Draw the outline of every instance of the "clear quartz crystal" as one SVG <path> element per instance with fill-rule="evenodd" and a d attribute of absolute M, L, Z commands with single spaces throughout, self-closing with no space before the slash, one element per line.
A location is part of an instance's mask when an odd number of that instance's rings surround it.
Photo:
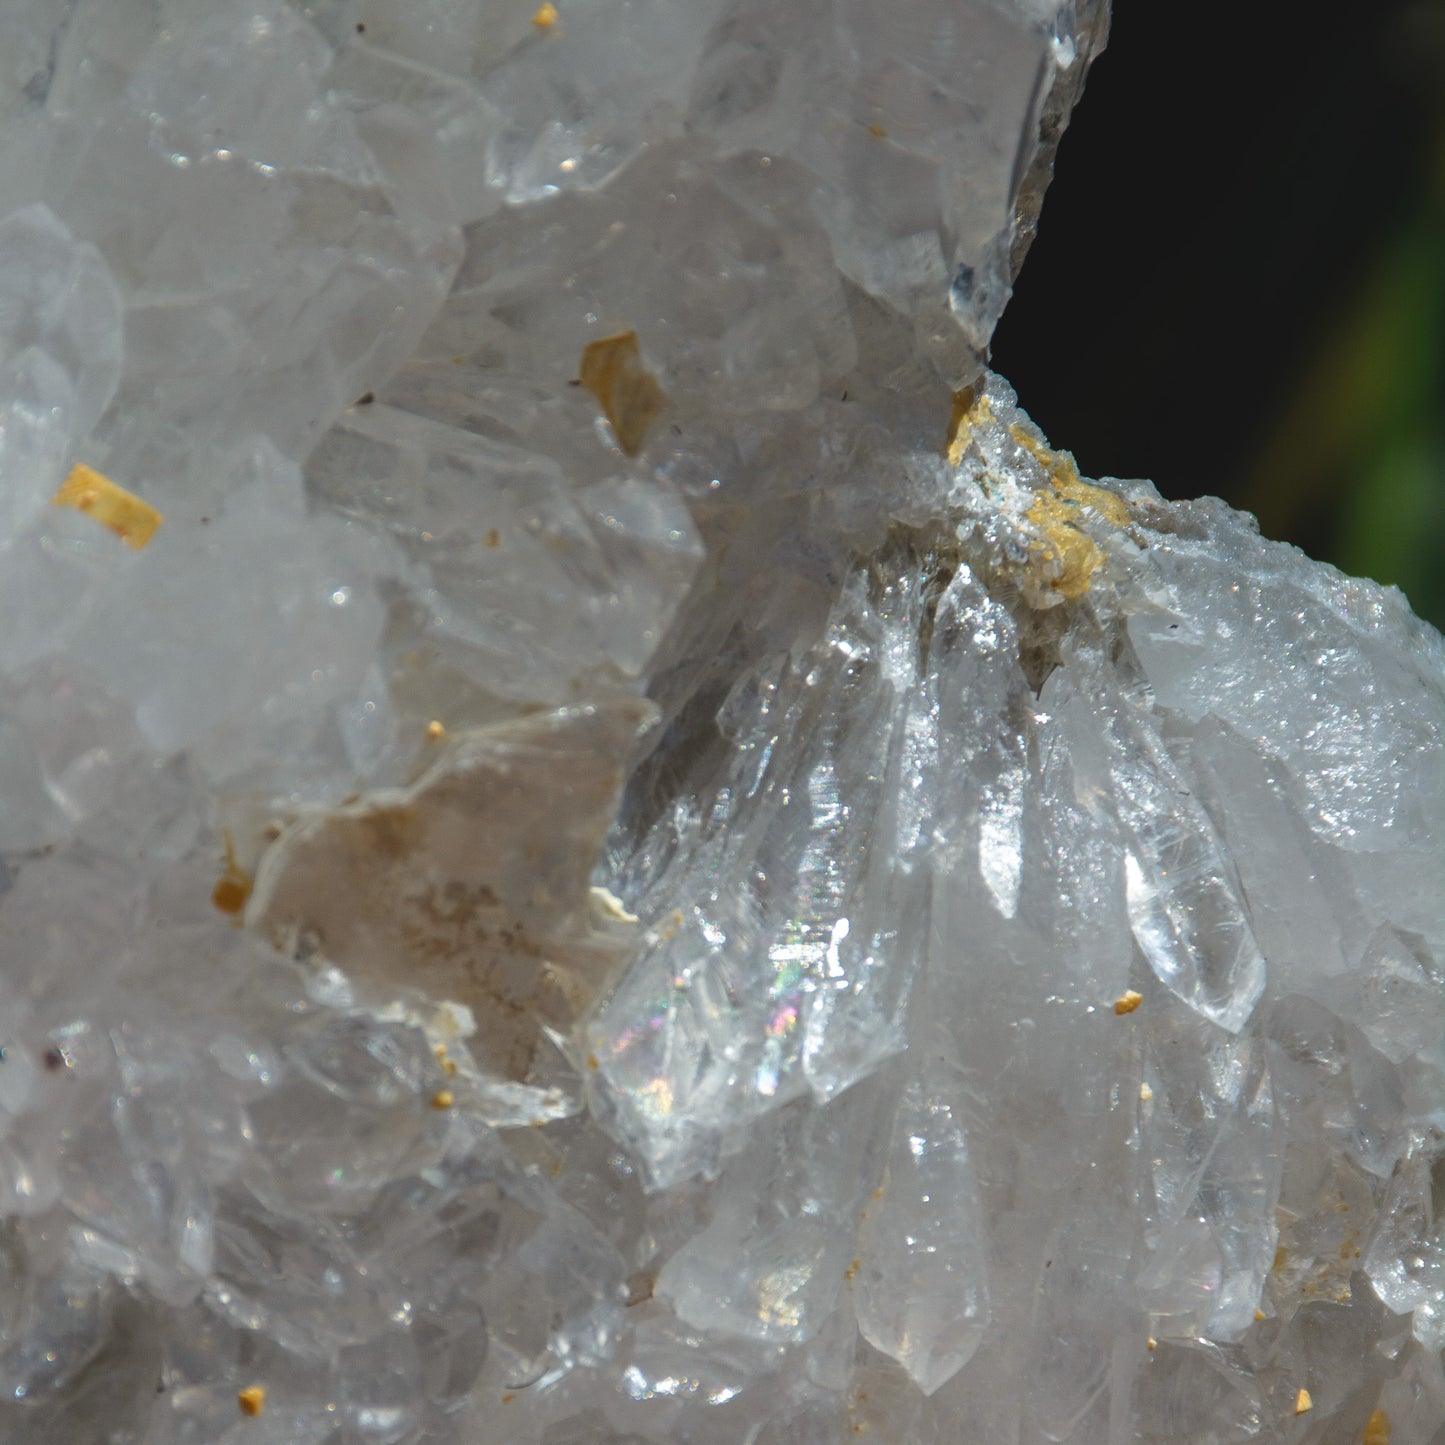
<path fill-rule="evenodd" d="M 1439 1445 L 1445 1412 L 1445 645 L 1391 592 L 1311 563 L 1213 500 L 1170 506 L 1145 482 L 1085 482 L 982 363 L 1035 226 L 1057 143 L 1109 19 L 1101 0 L 104 0 L 12 0 L 0 14 L 0 1440 L 201 1445 L 837 1445 L 854 1439 L 1078 1445 L 1323 1441 Z"/>
<path fill-rule="evenodd" d="M 902 1092 L 894 1119 L 884 1180 L 868 1205 L 859 1232 L 859 1257 L 855 1279 L 855 1304 L 860 1332 L 869 1343 L 904 1366 L 921 1391 L 931 1396 L 973 1356 L 988 1326 L 988 1264 L 977 1191 L 966 1135 L 946 1084 L 911 1081 Z"/>

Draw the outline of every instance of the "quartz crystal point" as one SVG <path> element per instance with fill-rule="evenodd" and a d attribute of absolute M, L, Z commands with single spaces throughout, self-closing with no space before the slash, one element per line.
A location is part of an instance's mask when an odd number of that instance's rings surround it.
<path fill-rule="evenodd" d="M 900 1094 L 883 1180 L 862 1214 L 854 1298 L 860 1335 L 876 1348 L 899 1362 L 925 1394 L 931 1394 L 955 1375 L 977 1350 L 988 1322 L 987 1259 L 978 1198 L 966 1136 L 945 1088 L 912 1080 Z"/>
<path fill-rule="evenodd" d="M 1215 501 L 1168 505 L 1147 482 L 1084 481 L 983 360 L 1032 233 L 1057 143 L 1108 16 L 1087 0 L 9 0 L 0 13 L 0 1439 L 18 1445 L 838 1445 L 847 1440 L 1084 1445 L 1445 1443 L 1445 645 L 1391 592 L 1312 563 Z"/>

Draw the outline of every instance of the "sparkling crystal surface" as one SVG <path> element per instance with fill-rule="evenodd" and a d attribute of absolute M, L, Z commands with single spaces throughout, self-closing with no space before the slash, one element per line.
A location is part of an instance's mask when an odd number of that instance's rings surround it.
<path fill-rule="evenodd" d="M 1148 482 L 1085 481 L 984 361 L 1035 224 L 1056 145 L 1108 17 L 1092 0 L 555 0 L 13 0 L 0 17 L 0 1439 L 20 1445 L 836 1445 L 862 1436 L 921 1444 L 1445 1443 L 1445 644 L 1394 593 L 1310 562 L 1215 501 L 1166 504 Z"/>

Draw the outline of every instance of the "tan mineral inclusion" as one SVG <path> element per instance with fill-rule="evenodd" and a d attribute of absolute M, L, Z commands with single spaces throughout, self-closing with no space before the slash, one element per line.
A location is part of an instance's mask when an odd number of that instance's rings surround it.
<path fill-rule="evenodd" d="M 589 342 L 583 351 L 579 371 L 580 385 L 598 400 L 624 453 L 633 457 L 640 451 L 648 429 L 665 404 L 665 397 L 655 378 L 644 368 L 637 336 L 631 331 Z"/>
<path fill-rule="evenodd" d="M 528 1076 L 543 1026 L 566 1027 L 593 997 L 625 948 L 625 934 L 594 927 L 588 871 L 615 811 L 626 759 L 649 710 L 635 698 L 620 698 L 613 705 L 542 714 L 449 736 L 443 751 L 409 788 L 371 794 L 352 804 L 301 815 L 264 854 L 247 910 L 247 925 L 271 939 L 279 951 L 308 961 L 323 958 L 382 1001 L 398 984 L 470 1007 L 477 1023 L 470 1051 L 497 1075 L 522 1083 Z"/>

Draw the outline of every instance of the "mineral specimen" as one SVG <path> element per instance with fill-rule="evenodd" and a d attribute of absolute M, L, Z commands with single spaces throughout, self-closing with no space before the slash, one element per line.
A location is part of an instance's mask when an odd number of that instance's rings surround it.
<path fill-rule="evenodd" d="M 0 1439 L 20 1445 L 834 1445 L 858 1436 L 921 1444 L 1445 1443 L 1445 646 L 1393 593 L 1311 563 L 1213 501 L 1167 505 L 1147 482 L 1085 481 L 983 362 L 1033 228 L 1057 140 L 1107 20 L 1096 0 L 264 0 L 8 0 L 0 24 Z"/>

